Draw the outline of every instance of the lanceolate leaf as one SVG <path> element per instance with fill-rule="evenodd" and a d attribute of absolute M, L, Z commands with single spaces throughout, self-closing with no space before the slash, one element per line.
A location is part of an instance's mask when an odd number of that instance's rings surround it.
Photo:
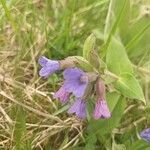
<path fill-rule="evenodd" d="M 121 43 L 121 42 L 114 38 L 113 37 L 108 48 L 107 54 L 106 57 L 106 62 L 109 70 L 117 75 L 119 75 L 123 73 L 133 73 L 133 71 L 130 60 L 129 60 L 124 47 Z"/>
<path fill-rule="evenodd" d="M 94 35 L 95 34 L 91 34 L 86 40 L 84 44 L 83 51 L 83 57 L 87 60 L 95 67 L 99 67 L 99 57 L 94 47 L 95 46 L 96 38 Z"/>
<path fill-rule="evenodd" d="M 117 82 L 115 86 L 116 86 L 116 90 L 117 88 L 119 92 L 120 91 L 123 95 L 132 99 L 136 99 L 141 100 L 144 102 L 145 102 L 144 96 L 142 90 L 142 89 L 139 84 L 136 78 L 131 74 L 122 74 Z"/>
<path fill-rule="evenodd" d="M 111 92 L 107 93 L 106 97 L 109 108 L 111 112 L 113 111 L 115 107 L 118 102 L 120 95 L 116 92 Z"/>
<path fill-rule="evenodd" d="M 91 52 L 93 48 L 94 49 L 95 42 L 96 40 L 94 35 L 92 33 L 85 41 L 83 49 L 83 57 L 88 60 L 90 52 L 90 50 Z"/>
<path fill-rule="evenodd" d="M 106 57 L 106 62 L 109 70 L 115 74 L 119 77 L 118 81 L 117 81 L 115 86 L 117 90 L 121 92 L 123 95 L 132 99 L 136 99 L 141 100 L 144 102 L 145 102 L 143 93 L 141 88 L 138 82 L 134 76 L 133 75 L 133 71 L 130 60 L 129 60 L 124 47 L 119 41 L 113 38 L 108 48 L 108 49 Z"/>

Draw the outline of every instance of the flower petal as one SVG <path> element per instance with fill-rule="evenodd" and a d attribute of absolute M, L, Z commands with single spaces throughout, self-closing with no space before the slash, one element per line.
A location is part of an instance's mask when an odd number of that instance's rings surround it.
<path fill-rule="evenodd" d="M 69 99 L 70 93 L 65 90 L 64 86 L 63 86 L 54 94 L 54 98 L 55 98 L 59 99 L 62 103 L 66 103 Z"/>
<path fill-rule="evenodd" d="M 40 61 L 41 65 L 43 65 L 43 68 L 40 70 L 39 75 L 43 77 L 47 77 L 60 69 L 60 66 L 58 61 L 47 60 L 47 63 L 45 58 L 43 59 L 42 57 Z"/>
<path fill-rule="evenodd" d="M 87 84 L 80 84 L 73 92 L 73 94 L 77 97 L 82 97 L 84 94 L 85 90 L 87 86 Z"/>
<path fill-rule="evenodd" d="M 81 69 L 75 68 L 69 68 L 71 69 L 66 69 L 64 72 L 64 79 L 65 77 L 64 85 L 65 87 L 68 92 L 72 92 L 76 97 L 82 97 L 84 94 L 84 92 L 88 83 L 88 80 L 85 81 L 87 82 L 82 82 L 81 79 L 83 76 L 87 76 L 86 75 Z"/>
<path fill-rule="evenodd" d="M 83 119 L 86 118 L 86 105 L 85 101 L 81 99 L 77 99 L 74 103 L 70 108 L 68 111 L 69 115 L 71 113 L 75 113 L 78 117 Z"/>
<path fill-rule="evenodd" d="M 41 56 L 38 61 L 38 62 L 43 68 L 45 66 L 49 59 L 45 58 L 47 57 Z"/>
<path fill-rule="evenodd" d="M 69 68 L 65 70 L 63 76 L 64 74 L 64 79 L 67 80 L 80 80 L 80 77 L 85 74 L 81 69 L 77 68 Z"/>
<path fill-rule="evenodd" d="M 141 138 L 146 141 L 149 142 L 150 142 L 150 128 L 143 130 L 140 134 Z"/>
<path fill-rule="evenodd" d="M 109 109 L 105 100 L 101 100 L 101 99 L 97 101 L 95 107 L 93 114 L 94 119 L 105 118 L 110 118 L 111 117 L 111 113 L 110 113 Z"/>

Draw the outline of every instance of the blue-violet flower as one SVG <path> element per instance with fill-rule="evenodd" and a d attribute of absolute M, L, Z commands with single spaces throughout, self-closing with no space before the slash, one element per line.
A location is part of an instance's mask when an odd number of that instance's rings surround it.
<path fill-rule="evenodd" d="M 47 58 L 43 56 L 39 58 L 38 62 L 42 67 L 43 68 L 39 71 L 39 75 L 42 77 L 47 77 L 52 74 L 59 70 L 60 70 L 60 65 L 58 61 L 54 60 L 50 60 Z"/>
<path fill-rule="evenodd" d="M 61 103 L 66 103 L 69 99 L 70 93 L 66 91 L 65 86 L 64 88 L 64 84 L 54 95 L 54 99 L 55 98 L 59 99 Z"/>
<path fill-rule="evenodd" d="M 148 142 L 150 142 L 150 128 L 144 130 L 140 133 L 140 137 L 144 140 Z"/>
<path fill-rule="evenodd" d="M 86 88 L 88 84 L 88 78 L 85 72 L 78 68 L 69 68 L 65 70 L 64 73 L 64 79 L 65 79 L 64 83 L 64 87 L 66 90 L 67 91 L 74 94 L 77 97 L 82 97 L 84 94 Z"/>
<path fill-rule="evenodd" d="M 86 101 L 80 98 L 76 99 L 76 100 L 73 105 L 72 105 L 68 111 L 69 114 L 74 113 L 78 116 L 76 117 L 82 118 L 80 119 L 85 119 L 86 117 Z"/>
<path fill-rule="evenodd" d="M 96 103 L 95 108 L 93 114 L 94 119 L 105 118 L 110 118 L 111 116 L 111 114 L 107 105 L 106 101 L 101 99 L 98 99 Z"/>

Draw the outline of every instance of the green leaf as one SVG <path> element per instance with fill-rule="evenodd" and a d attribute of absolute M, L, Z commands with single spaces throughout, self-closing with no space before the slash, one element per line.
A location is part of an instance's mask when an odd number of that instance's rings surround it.
<path fill-rule="evenodd" d="M 145 102 L 144 96 L 142 91 L 142 87 L 141 89 L 140 85 L 135 77 L 131 74 L 122 74 L 118 80 L 115 85 L 116 89 L 122 93 L 120 94 L 124 94 L 123 95 L 132 99 L 136 99 L 141 100 L 144 102 Z"/>
<path fill-rule="evenodd" d="M 119 28 L 121 31 L 121 33 L 126 31 L 125 30 L 128 26 L 129 20 L 130 4 L 129 0 L 111 0 L 110 2 L 108 11 L 106 19 L 105 27 L 104 31 L 105 35 L 106 36 L 112 32 L 114 34 L 119 26 Z M 112 31 L 110 30 L 113 29 Z"/>
<path fill-rule="evenodd" d="M 110 7 L 109 7 L 107 16 L 106 20 L 105 33 L 104 33 L 105 35 L 104 36 L 109 38 L 106 38 L 106 41 L 102 48 L 102 52 L 104 53 L 104 56 L 107 52 L 108 47 L 111 41 L 112 37 L 116 35 L 116 32 L 121 22 L 124 17 L 125 12 L 127 3 L 127 0 L 124 0 L 123 3 L 119 4 L 119 6 L 121 5 L 122 7 L 118 9 L 120 11 L 116 13 L 118 14 L 115 14 L 116 15 L 119 15 L 117 16 L 116 16 L 113 18 L 112 14 L 111 16 L 112 12 L 113 14 L 114 15 L 114 13 L 112 10 L 113 4 L 115 1 L 110 1 Z M 118 1 L 116 2 L 117 4 L 118 6 Z M 112 28 L 111 25 L 111 24 L 113 24 Z M 115 19 L 113 20 L 111 19 L 113 19 Z M 116 7 L 115 8 L 116 10 Z"/>
<path fill-rule="evenodd" d="M 77 62 L 76 66 L 86 71 L 93 71 L 94 69 L 92 65 L 84 58 L 80 56 L 71 56 L 77 60 Z M 70 58 L 71 58 L 71 57 L 70 56 Z"/>
<path fill-rule="evenodd" d="M 16 150 L 23 150 L 25 148 L 25 144 L 23 144 L 23 137 L 25 133 L 26 129 L 25 118 L 25 113 L 20 105 L 18 108 L 16 119 L 16 121 L 14 133 L 14 137 L 16 145 L 16 147 L 15 145 Z"/>
<path fill-rule="evenodd" d="M 64 106 L 54 112 L 53 115 L 56 116 L 61 113 L 65 112 L 67 110 L 69 110 L 67 109 L 71 106 L 67 105 L 64 105 Z"/>
<path fill-rule="evenodd" d="M 94 48 L 96 40 L 96 38 L 94 34 L 91 34 L 85 41 L 83 49 L 83 57 L 91 63 L 94 67 L 98 67 L 99 65 L 99 57 L 95 49 Z"/>
<path fill-rule="evenodd" d="M 112 39 L 108 48 L 108 49 L 106 57 L 106 62 L 109 70 L 117 75 L 119 75 L 123 73 L 133 73 L 132 65 L 131 64 L 130 60 L 129 60 L 124 47 L 121 42 L 114 38 L 112 38 Z"/>
<path fill-rule="evenodd" d="M 150 32 L 150 28 L 149 17 L 145 16 L 141 18 L 131 25 L 128 31 L 124 36 L 124 39 L 123 39 L 126 46 L 127 51 L 130 57 L 136 57 L 143 54 L 144 52 L 145 54 L 146 49 L 149 49 L 150 45 L 149 38 Z"/>
<path fill-rule="evenodd" d="M 95 34 L 91 34 L 85 41 L 83 49 L 83 57 L 88 60 L 90 52 L 90 51 L 94 49 L 96 39 L 94 35 Z"/>
<path fill-rule="evenodd" d="M 107 92 L 106 98 L 109 108 L 111 112 L 113 111 L 115 107 L 118 102 L 120 95 L 116 92 L 109 92 L 108 94 Z"/>
<path fill-rule="evenodd" d="M 92 136 L 92 134 L 97 134 L 101 136 L 102 135 L 109 133 L 111 133 L 111 132 L 114 128 L 118 126 L 123 114 L 126 104 L 126 102 L 124 98 L 120 97 L 120 98 L 115 106 L 114 110 L 113 108 L 112 117 L 110 119 L 106 119 L 92 120 L 89 122 L 89 128 Z"/>

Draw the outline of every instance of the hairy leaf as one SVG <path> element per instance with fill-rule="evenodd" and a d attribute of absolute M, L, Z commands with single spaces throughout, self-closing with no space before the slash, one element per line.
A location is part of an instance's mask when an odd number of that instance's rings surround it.
<path fill-rule="evenodd" d="M 130 60 L 129 60 L 124 47 L 121 43 L 121 42 L 114 38 L 113 38 L 108 48 L 107 54 L 106 57 L 106 62 L 109 70 L 117 75 L 119 75 L 123 73 L 133 73 L 133 71 Z"/>
<path fill-rule="evenodd" d="M 131 74 L 122 74 L 117 82 L 115 86 L 116 86 L 116 90 L 117 88 L 123 95 L 128 97 L 132 99 L 136 99 L 141 100 L 144 102 L 145 102 L 144 96 L 142 90 L 142 89 L 139 83 L 135 77 Z"/>

